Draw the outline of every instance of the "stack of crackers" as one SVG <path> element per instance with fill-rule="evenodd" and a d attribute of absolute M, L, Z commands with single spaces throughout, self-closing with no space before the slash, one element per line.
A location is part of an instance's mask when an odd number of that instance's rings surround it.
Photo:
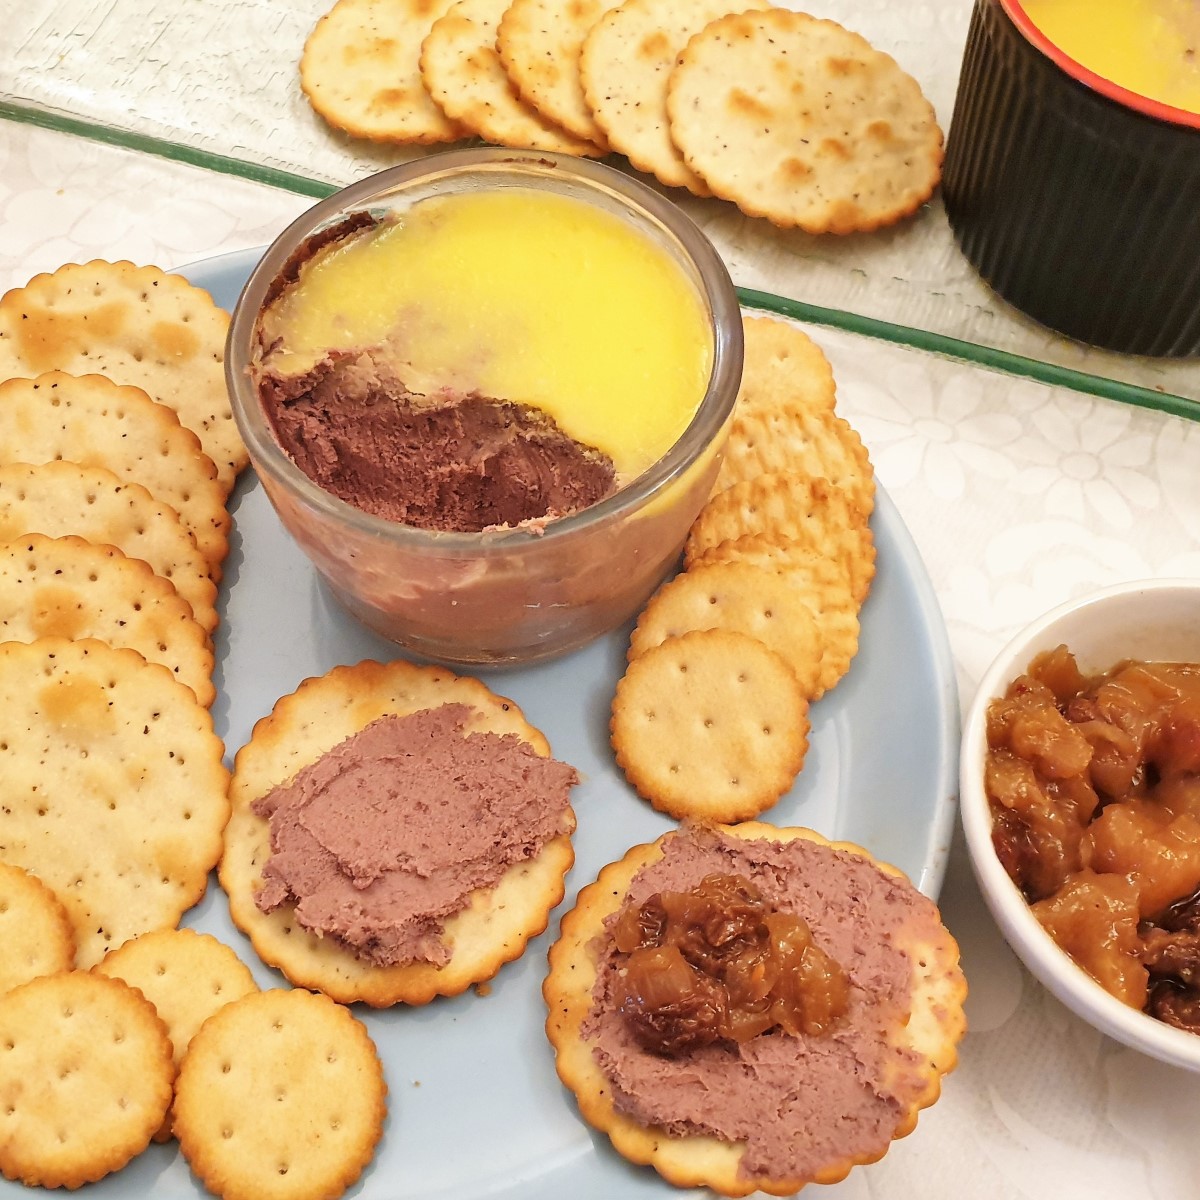
<path fill-rule="evenodd" d="M 809 706 L 843 678 L 858 648 L 859 612 L 874 575 L 875 549 L 869 519 L 874 507 L 874 474 L 858 433 L 837 413 L 833 372 L 819 348 L 797 326 L 765 316 L 745 316 L 745 368 L 718 479 L 686 542 L 684 570 L 659 588 L 641 615 L 631 636 L 627 668 L 613 700 L 610 735 L 618 763 L 639 794 L 673 817 L 733 823 L 756 816 L 774 804 L 796 779 L 808 750 Z"/>
<path fill-rule="evenodd" d="M 377 1056 L 362 1026 L 332 1001 L 286 992 L 262 993 L 232 950 L 210 937 L 177 928 L 182 914 L 199 900 L 222 850 L 229 778 L 211 718 L 217 591 L 231 523 L 226 501 L 246 457 L 228 402 L 222 363 L 228 316 L 201 290 L 154 267 L 97 261 L 66 266 L 0 298 L 0 739 L 6 785 L 0 825 L 0 1040 L 9 1053 L 0 1080 L 0 1174 L 27 1184 L 74 1188 L 120 1168 L 154 1139 L 177 1133 L 195 1172 L 219 1195 L 259 1195 L 275 1181 L 294 1167 L 297 1189 L 317 1177 L 333 1196 L 356 1179 L 380 1135 L 385 1092 Z M 311 1120 L 315 1095 L 331 1105 L 345 1152 L 321 1155 L 281 1133 Z M 274 1032 L 342 1049 L 317 1078 L 300 1085 L 294 1055 L 281 1057 Z M 244 1086 L 247 1075 L 279 1092 L 272 1110 Z M 232 1043 L 241 1043 L 236 1099 L 225 1077 Z M 229 1031 L 205 1023 L 219 1012 Z"/>
<path fill-rule="evenodd" d="M 498 145 L 594 157 L 616 152 L 666 185 L 728 200 L 750 215 L 813 233 L 849 233 L 887 226 L 912 213 L 930 197 L 940 178 L 944 139 L 934 112 L 917 83 L 888 56 L 837 23 L 756 0 L 547 0 L 339 0 L 307 38 L 300 66 L 302 86 L 314 109 L 333 126 L 356 136 L 393 143 L 425 145 L 476 137 Z"/>
<path fill-rule="evenodd" d="M 172 927 L 204 891 L 228 813 L 223 747 L 210 719 L 217 589 L 231 525 L 225 499 L 246 458 L 228 404 L 222 364 L 228 316 L 201 290 L 154 267 L 97 261 L 64 266 L 0 297 L 0 692 L 6 724 L 2 745 L 9 800 L 0 817 L 0 858 L 37 874 L 65 906 L 74 933 L 76 966 L 91 967 L 111 948 L 152 928 Z"/>

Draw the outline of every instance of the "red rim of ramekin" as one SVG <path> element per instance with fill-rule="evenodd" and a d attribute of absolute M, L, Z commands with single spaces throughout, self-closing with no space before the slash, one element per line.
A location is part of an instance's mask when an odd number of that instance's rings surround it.
<path fill-rule="evenodd" d="M 1104 96 L 1128 108 L 1164 122 L 1200 129 L 1200 114 L 1170 105 L 1125 88 L 1092 71 L 1065 53 L 1042 32 L 1026 13 L 1020 0 L 999 0 L 1000 4 L 1020 32 L 1030 43 L 1070 76 Z"/>

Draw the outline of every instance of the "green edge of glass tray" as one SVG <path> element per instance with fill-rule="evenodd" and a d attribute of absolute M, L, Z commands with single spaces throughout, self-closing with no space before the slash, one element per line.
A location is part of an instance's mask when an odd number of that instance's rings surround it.
<path fill-rule="evenodd" d="M 941 334 L 790 299 L 753 289 L 737 288 L 741 304 L 810 323 L 827 326 L 1029 378 L 1045 384 L 1094 395 L 1200 422 L 1200 403 L 1181 396 L 1114 380 Z M 181 144 L 21 104 L 0 100 L 0 118 L 53 130 L 161 157 L 320 200 L 338 190 L 337 186 L 286 171 L 196 149 Z"/>

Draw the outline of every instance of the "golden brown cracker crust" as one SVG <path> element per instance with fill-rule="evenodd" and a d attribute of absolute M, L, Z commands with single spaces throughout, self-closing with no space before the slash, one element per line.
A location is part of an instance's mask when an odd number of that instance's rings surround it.
<path fill-rule="evenodd" d="M 226 1004 L 258 990 L 250 970 L 227 945 L 211 935 L 191 929 L 159 929 L 135 937 L 105 955 L 92 971 L 121 979 L 140 990 L 153 1005 L 165 1024 L 173 1047 L 175 1067 L 179 1066 L 194 1036 L 206 1019 Z M 173 1117 L 170 1112 L 152 1140 L 162 1143 L 173 1137 Z"/>
<path fill-rule="evenodd" d="M 580 156 L 598 156 L 603 152 L 593 143 L 572 134 L 546 118 L 520 98 L 495 49 L 497 26 L 510 0 L 458 0 L 433 25 L 421 46 L 420 73 L 427 90 L 448 117 L 494 145 L 534 149 Z"/>
<path fill-rule="evenodd" d="M 746 215 L 762 217 L 781 227 L 836 234 L 875 230 L 911 214 L 930 197 L 941 176 L 942 135 L 932 108 L 915 81 L 889 57 L 838 24 L 782 7 L 758 12 L 735 13 L 712 22 L 688 42 L 670 76 L 667 105 L 671 135 L 689 168 L 702 177 L 715 195 L 734 202 Z"/>
<path fill-rule="evenodd" d="M 66 911 L 54 892 L 35 875 L 13 864 L 0 861 L 0 948 L 0 995 L 36 977 L 70 970 L 74 966 L 75 948 L 74 931 Z"/>
<path fill-rule="evenodd" d="M 171 582 L 154 573 L 146 562 L 129 558 L 114 546 L 98 545 L 76 536 L 51 538 L 32 533 L 18 541 L 0 544 L 0 640 L 32 641 L 49 636 L 97 640 L 138 651 L 148 661 L 161 663 L 192 690 L 200 703 L 209 708 L 216 696 L 213 681 L 214 657 L 207 635 Z"/>
<path fill-rule="evenodd" d="M 206 1189 L 227 1200 L 335 1200 L 361 1176 L 382 1136 L 388 1092 L 377 1050 L 365 1027 L 348 1010 L 324 996 L 301 990 L 273 990 L 248 995 L 223 1007 L 203 1024 L 184 1057 L 176 1085 L 175 1128 L 184 1157 Z"/>
<path fill-rule="evenodd" d="M 166 928 L 145 933 L 108 952 L 92 970 L 121 979 L 143 992 L 167 1025 L 177 1067 L 203 1022 L 226 1004 L 259 990 L 248 967 L 240 960 L 232 948 L 210 934 L 187 928 Z"/>
<path fill-rule="evenodd" d="M 737 483 L 711 497 L 692 526 L 685 547 L 685 561 L 689 566 L 723 542 L 757 534 L 782 543 L 792 542 L 823 547 L 845 555 L 852 572 L 854 591 L 859 598 L 865 595 L 874 566 L 874 544 L 867 514 L 849 497 L 824 478 L 811 478 L 778 471 L 766 472 Z"/>
<path fill-rule="evenodd" d="M 703 180 L 686 166 L 670 136 L 666 108 L 667 81 L 676 58 L 689 39 L 710 21 L 734 9 L 767 8 L 767 0 L 626 0 L 608 11 L 589 29 L 580 54 L 580 76 L 586 103 L 612 148 L 623 154 L 636 169 L 652 174 L 668 186 L 684 187 L 699 197 L 712 195 Z"/>
<path fill-rule="evenodd" d="M 43 638 L 31 643 L 0 643 L 0 726 L 6 797 L 0 812 L 0 844 L 4 859 L 39 875 L 58 894 L 74 925 L 79 966 L 91 966 L 110 948 L 150 929 L 173 926 L 204 894 L 209 871 L 218 861 L 228 805 L 222 742 L 213 731 L 212 716 L 166 668 L 146 662 L 138 653 L 96 641 Z"/>
<path fill-rule="evenodd" d="M 251 812 L 251 803 L 381 715 L 407 714 L 449 703 L 462 703 L 476 710 L 466 728 L 517 735 L 543 756 L 550 753 L 545 737 L 530 725 L 515 702 L 495 694 L 477 679 L 457 675 L 441 667 L 367 661 L 305 680 L 296 691 L 280 699 L 271 714 L 257 722 L 250 741 L 237 753 L 230 793 L 233 808 L 220 867 L 220 881 L 229 898 L 231 915 L 265 962 L 280 969 L 294 985 L 317 989 L 344 1003 L 360 1001 L 379 1008 L 397 1003 L 421 1005 L 440 995 L 454 995 L 493 976 L 503 964 L 520 956 L 529 940 L 545 930 L 550 912 L 564 897 L 565 877 L 574 860 L 569 834 L 554 838 L 535 859 L 512 866 L 495 887 L 474 892 L 469 907 L 445 922 L 445 938 L 453 948 L 451 960 L 440 968 L 423 962 L 382 968 L 300 928 L 288 904 L 266 915 L 253 902 L 269 850 L 267 821 Z"/>
<path fill-rule="evenodd" d="M 631 636 L 628 657 L 629 661 L 668 638 L 699 629 L 725 629 L 748 634 L 776 652 L 790 666 L 807 698 L 815 696 L 822 649 L 814 614 L 802 595 L 785 576 L 748 562 L 716 562 L 697 566 L 679 574 L 660 587 L 641 614 Z"/>
<path fill-rule="evenodd" d="M 38 276 L 0 298 L 0 377 L 35 376 L 51 369 L 79 375 L 101 373 L 117 383 L 141 387 L 151 398 L 175 411 L 181 423 L 196 435 L 215 468 L 226 494 L 249 459 L 234 420 L 224 377 L 224 347 L 230 319 L 206 291 L 155 266 L 138 266 L 126 260 L 111 262 L 97 259 L 86 263 L 70 263 Z"/>
<path fill-rule="evenodd" d="M 122 479 L 145 487 L 156 499 L 171 506 L 195 540 L 215 582 L 220 580 L 220 566 L 227 555 L 231 519 L 225 504 L 226 489 L 217 481 L 215 464 L 205 455 L 195 434 L 182 426 L 173 410 L 152 400 L 142 388 L 116 384 L 101 374 L 73 375 L 53 370 L 32 378 L 14 378 L 0 383 L 0 445 L 8 446 L 7 459 L 33 464 L 62 460 L 108 469 Z"/>
<path fill-rule="evenodd" d="M 877 552 L 870 527 L 862 529 L 833 530 L 805 529 L 786 536 L 773 529 L 724 540 L 696 552 L 689 565 L 712 561 L 742 560 L 755 562 L 788 573 L 794 571 L 838 607 L 842 605 L 843 593 L 848 593 L 856 613 L 868 594 L 875 575 Z M 829 569 L 816 565 L 814 556 L 825 560 Z"/>
<path fill-rule="evenodd" d="M 469 131 L 448 118 L 425 89 L 419 72 L 420 45 L 435 21 L 448 9 L 452 0 L 340 0 L 321 18 L 306 40 L 300 63 L 300 85 L 313 108 L 327 123 L 352 135 L 381 142 L 426 145 L 449 142 L 468 136 Z"/>
<path fill-rule="evenodd" d="M 743 1148 L 710 1136 L 676 1135 L 663 1128 L 643 1125 L 616 1111 L 608 1081 L 580 1032 L 592 1006 L 592 991 L 596 980 L 595 939 L 602 934 L 605 919 L 620 909 L 633 877 L 661 856 L 662 840 L 631 848 L 623 858 L 603 868 L 595 881 L 582 889 L 573 908 L 562 917 L 560 935 L 549 951 L 549 970 L 542 989 L 547 1009 L 546 1033 L 554 1051 L 558 1077 L 576 1097 L 582 1118 L 609 1137 L 615 1149 L 630 1162 L 650 1166 L 676 1187 L 707 1187 L 723 1196 L 740 1197 L 759 1191 L 778 1196 L 790 1195 L 808 1183 L 833 1183 L 845 1177 L 856 1163 L 850 1160 L 833 1161 L 811 1179 L 745 1179 L 738 1172 Z M 923 1086 L 909 1090 L 893 1138 L 912 1132 L 920 1112 L 939 1098 L 942 1076 L 957 1064 L 957 1045 L 966 1029 L 962 1006 L 967 991 L 953 937 L 941 926 L 929 942 L 909 951 L 914 965 L 914 1013 L 906 1028 L 895 1032 L 923 1059 Z M 758 821 L 717 827 L 721 833 L 741 838 L 786 841 L 799 838 L 867 858 L 883 873 L 904 879 L 900 870 L 874 859 L 860 845 L 829 841 L 808 828 L 780 828 Z"/>
<path fill-rule="evenodd" d="M 678 819 L 734 821 L 758 815 L 775 803 L 793 782 L 807 755 L 809 727 L 808 702 L 792 669 L 776 652 L 744 633 L 709 628 L 670 638 L 634 657 L 617 686 L 611 709 L 610 736 L 617 764 L 636 791 L 656 808 Z"/>
<path fill-rule="evenodd" d="M 833 410 L 836 405 L 836 386 L 831 364 L 816 342 L 792 322 L 763 313 L 744 313 L 742 319 L 745 354 L 744 370 L 735 409 L 744 412 L 765 408 L 770 411 L 782 405 L 797 405 L 808 410 Z"/>
<path fill-rule="evenodd" d="M 554 123 L 607 152 L 608 145 L 603 132 L 595 120 L 585 98 L 578 68 L 584 39 L 597 20 L 620 0 L 574 0 L 567 6 L 556 0 L 512 0 L 498 25 L 496 46 L 501 62 L 523 100 Z"/>
<path fill-rule="evenodd" d="M 4 1116 L 4 1136 L 0 1138 L 0 1174 L 30 1186 L 76 1188 L 118 1170 L 148 1146 L 170 1103 L 174 1070 L 166 1028 L 148 1000 L 124 982 L 81 971 L 41 976 L 0 997 L 0 1047 L 5 1047 L 5 1069 L 0 1074 L 0 1111 Z"/>
<path fill-rule="evenodd" d="M 875 479 L 867 452 L 858 434 L 846 420 L 830 412 L 808 412 L 796 406 L 763 413 L 735 412 L 714 493 L 761 474 L 773 472 L 787 472 L 826 479 L 847 496 L 850 503 L 868 517 L 875 507 Z"/>
<path fill-rule="evenodd" d="M 168 580 L 188 603 L 196 620 L 210 637 L 217 625 L 217 589 L 209 573 L 207 564 L 171 506 L 158 502 L 142 486 L 123 482 L 110 471 L 62 461 L 31 466 L 26 464 L 0 465 L 0 542 L 11 542 L 36 532 L 51 538 L 77 536 L 95 544 L 115 546 L 130 558 L 146 561 L 155 573 Z"/>

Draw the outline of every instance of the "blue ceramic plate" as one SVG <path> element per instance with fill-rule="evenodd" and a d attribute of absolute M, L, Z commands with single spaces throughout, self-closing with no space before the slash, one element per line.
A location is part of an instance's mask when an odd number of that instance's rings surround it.
<path fill-rule="evenodd" d="M 376 1159 L 348 1195 L 379 1200 L 561 1200 L 604 1200 L 680 1196 L 650 1169 L 631 1167 L 581 1121 L 572 1096 L 558 1083 L 547 1038 L 540 990 L 548 947 L 577 891 L 634 844 L 652 840 L 674 824 L 637 798 L 614 765 L 607 741 L 608 707 L 623 665 L 629 630 L 624 629 L 560 661 L 516 671 L 481 673 L 490 686 L 516 700 L 531 722 L 546 733 L 556 756 L 577 766 L 584 780 L 572 796 L 578 819 L 575 862 L 563 907 L 520 960 L 503 967 L 486 996 L 473 992 L 416 1009 L 360 1012 L 381 1052 L 390 1091 L 390 1114 Z M 846 678 L 812 709 L 813 730 L 806 764 L 795 788 L 764 816 L 775 824 L 808 826 L 833 839 L 854 841 L 907 873 L 926 894 L 937 895 L 947 856 L 956 793 L 959 720 L 954 673 L 944 625 L 920 556 L 889 498 L 880 490 L 873 520 L 879 570 L 862 614 L 861 648 Z M 231 496 L 234 529 L 222 587 L 214 718 L 231 760 L 259 718 L 307 677 L 366 658 L 393 659 L 397 650 L 346 617 L 281 527 L 251 471 Z M 204 1195 L 173 1144 L 152 1147 L 126 1169 L 88 1188 L 89 1196 L 198 1197 Z M 215 875 L 207 897 L 184 922 L 232 943 L 264 987 L 288 986 L 282 976 L 262 966 L 246 938 L 233 928 Z M 230 310 L 258 255 L 247 251 L 198 263 L 183 272 Z M 19 1185 L 0 1182 L 2 1200 L 28 1195 Z"/>

